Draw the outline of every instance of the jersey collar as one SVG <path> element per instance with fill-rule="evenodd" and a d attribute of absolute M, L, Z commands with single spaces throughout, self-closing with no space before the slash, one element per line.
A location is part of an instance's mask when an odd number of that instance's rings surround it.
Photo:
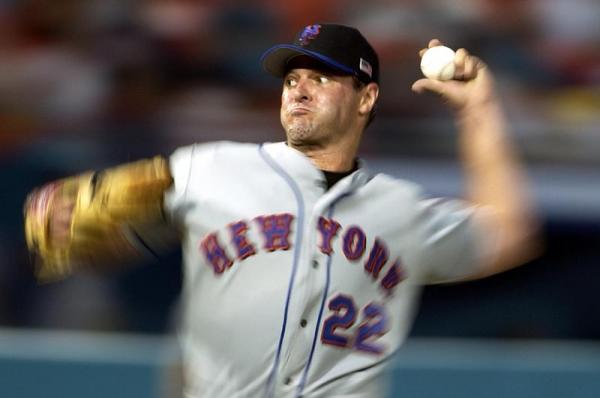
<path fill-rule="evenodd" d="M 275 143 L 267 143 L 263 145 L 264 149 L 276 160 L 283 166 L 288 174 L 300 182 L 311 183 L 322 187 L 326 187 L 326 182 L 323 174 L 312 162 L 308 157 L 301 152 L 288 146 L 285 142 L 279 142 Z M 354 190 L 367 183 L 371 177 L 365 161 L 359 158 L 357 170 L 342 179 L 331 188 L 330 192 L 334 192 L 338 194 L 343 194 Z"/>

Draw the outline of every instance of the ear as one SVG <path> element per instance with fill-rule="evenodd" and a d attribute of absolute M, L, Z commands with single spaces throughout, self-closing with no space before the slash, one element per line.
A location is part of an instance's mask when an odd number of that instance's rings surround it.
<path fill-rule="evenodd" d="M 371 82 L 366 85 L 363 89 L 363 94 L 360 100 L 359 109 L 359 115 L 368 115 L 374 107 L 378 97 L 379 93 L 379 87 L 377 83 Z"/>

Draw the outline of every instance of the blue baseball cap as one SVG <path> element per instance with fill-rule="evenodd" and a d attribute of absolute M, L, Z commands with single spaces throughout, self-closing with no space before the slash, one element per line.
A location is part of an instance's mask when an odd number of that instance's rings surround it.
<path fill-rule="evenodd" d="M 262 67 L 269 73 L 277 77 L 284 77 L 287 71 L 289 61 L 296 56 L 305 55 L 315 59 L 329 68 L 342 73 L 354 76 L 364 83 L 379 82 L 379 62 L 377 54 L 373 48 L 360 32 L 352 27 L 336 24 L 313 24 L 305 27 L 297 34 L 293 43 L 276 45 L 265 51 L 261 58 Z"/>

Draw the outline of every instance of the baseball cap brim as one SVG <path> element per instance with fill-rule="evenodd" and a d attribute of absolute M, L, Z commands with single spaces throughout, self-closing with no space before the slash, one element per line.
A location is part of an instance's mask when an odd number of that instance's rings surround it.
<path fill-rule="evenodd" d="M 284 77 L 287 71 L 287 63 L 293 58 L 300 55 L 305 55 L 315 59 L 330 68 L 352 76 L 356 74 L 353 69 L 334 60 L 324 55 L 293 44 L 282 44 L 274 46 L 267 50 L 263 54 L 261 58 L 261 63 L 264 69 L 269 73 L 277 77 Z"/>

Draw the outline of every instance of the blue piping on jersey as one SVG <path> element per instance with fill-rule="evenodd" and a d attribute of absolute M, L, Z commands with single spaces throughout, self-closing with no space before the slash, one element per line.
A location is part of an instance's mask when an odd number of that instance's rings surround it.
<path fill-rule="evenodd" d="M 326 271 L 326 281 L 324 289 L 319 312 L 316 324 L 311 348 L 308 360 L 306 365 L 299 385 L 297 390 L 296 397 L 301 397 L 301 395 L 305 385 L 316 347 L 317 340 L 325 305 L 329 290 L 330 283 L 331 265 L 333 256 L 329 255 L 327 260 Z M 335 206 L 337 202 L 346 197 L 351 195 L 351 193 L 347 193 L 337 198 L 331 205 L 328 212 L 328 218 L 332 219 L 334 212 Z"/>
<path fill-rule="evenodd" d="M 266 163 L 272 168 L 274 172 L 282 177 L 292 190 L 296 200 L 298 208 L 296 233 L 293 260 L 292 271 L 289 282 L 284 312 L 284 317 L 282 326 L 276 355 L 267 383 L 267 397 L 272 397 L 274 392 L 274 386 L 278 369 L 287 323 L 289 305 L 299 260 L 299 256 L 302 246 L 303 233 L 301 233 L 301 227 L 304 223 L 304 202 L 302 194 L 298 186 L 289 174 L 272 158 L 266 152 L 262 144 L 258 148 L 259 154 Z"/>

